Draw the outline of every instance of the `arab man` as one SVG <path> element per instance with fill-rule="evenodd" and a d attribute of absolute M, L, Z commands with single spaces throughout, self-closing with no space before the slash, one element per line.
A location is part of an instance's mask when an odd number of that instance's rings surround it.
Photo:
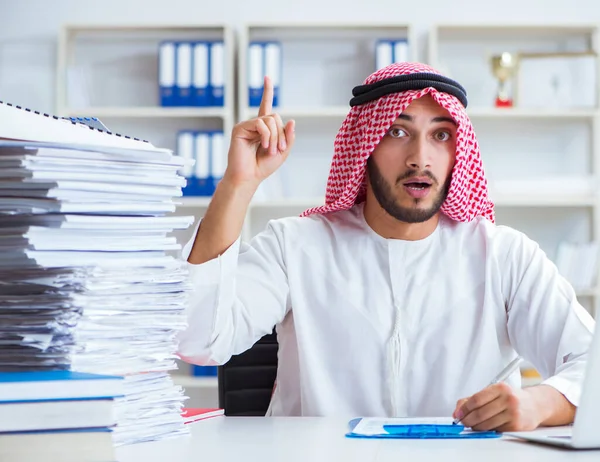
<path fill-rule="evenodd" d="M 476 430 L 519 431 L 573 422 L 595 323 L 575 297 L 575 292 L 536 243 L 517 230 L 496 224 L 476 136 L 466 112 L 466 89 L 429 66 L 416 63 L 397 63 L 376 71 L 354 90 L 350 110 L 337 135 L 324 205 L 304 212 L 301 216 L 273 220 L 247 244 L 239 239 L 246 211 L 258 186 L 284 163 L 295 143 L 294 121 L 284 123 L 272 109 L 273 89 L 268 77 L 258 117 L 239 123 L 232 131 L 227 170 L 196 233 L 184 251 L 194 289 L 188 315 L 189 328 L 180 336 L 180 357 L 198 365 L 223 364 L 276 328 L 280 352 L 276 384 L 267 416 L 451 416 Z M 533 364 L 545 379 L 539 386 L 522 389 L 518 369 L 503 382 L 489 386 L 493 377 L 519 355 Z"/>

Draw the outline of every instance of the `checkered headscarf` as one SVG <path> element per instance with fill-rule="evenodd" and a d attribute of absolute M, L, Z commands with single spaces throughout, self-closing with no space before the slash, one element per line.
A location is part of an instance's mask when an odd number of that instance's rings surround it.
<path fill-rule="evenodd" d="M 413 100 L 428 94 L 441 106 L 446 109 L 457 124 L 456 158 L 448 195 L 440 211 L 456 221 L 468 222 L 478 216 L 483 216 L 494 222 L 494 205 L 488 197 L 487 181 L 484 174 L 478 143 L 471 123 L 465 111 L 466 102 L 444 90 L 444 84 L 436 84 L 437 88 L 425 84 L 421 87 L 415 83 L 416 89 L 389 92 L 370 101 L 354 105 L 350 110 L 335 139 L 334 154 L 327 183 L 325 205 L 306 210 L 301 216 L 306 216 L 316 213 L 326 213 L 346 209 L 365 200 L 367 159 L 392 124 Z M 438 71 L 426 65 L 418 63 L 395 63 L 375 72 L 365 80 L 364 86 L 375 85 L 385 79 L 415 74 L 414 82 L 420 82 L 421 76 L 441 75 Z M 380 88 L 373 91 L 383 93 Z"/>

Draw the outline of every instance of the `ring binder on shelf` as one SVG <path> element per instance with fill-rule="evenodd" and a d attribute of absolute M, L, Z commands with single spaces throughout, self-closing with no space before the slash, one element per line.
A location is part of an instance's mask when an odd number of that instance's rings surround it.
<path fill-rule="evenodd" d="M 248 103 L 250 107 L 259 107 L 262 97 L 263 89 L 263 77 L 266 75 L 271 78 L 273 85 L 273 107 L 279 107 L 279 102 L 282 61 L 281 43 L 273 41 L 264 42 L 258 41 L 249 43 L 248 50 L 248 65 L 247 69 L 248 81 L 248 93 L 249 99 Z"/>
<path fill-rule="evenodd" d="M 193 68 L 192 91 L 192 99 L 191 104 L 195 106 L 210 106 L 209 83 L 209 42 L 204 41 L 200 41 L 193 44 Z"/>
<path fill-rule="evenodd" d="M 225 77 L 224 48 L 224 42 L 220 41 L 221 42 L 214 42 L 210 44 L 210 64 L 209 62 L 210 73 L 209 86 L 210 90 L 209 105 L 218 107 L 224 105 L 224 81 Z"/>
<path fill-rule="evenodd" d="M 175 85 L 176 73 L 175 65 L 176 59 L 176 44 L 172 41 L 164 41 L 159 46 L 159 67 L 158 71 L 159 79 L 159 93 L 161 106 L 168 107 L 176 105 Z"/>

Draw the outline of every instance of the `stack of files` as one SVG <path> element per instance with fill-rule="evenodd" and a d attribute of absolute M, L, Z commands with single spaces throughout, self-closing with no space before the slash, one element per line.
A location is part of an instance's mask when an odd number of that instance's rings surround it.
<path fill-rule="evenodd" d="M 204 131 L 182 130 L 177 135 L 177 148 L 179 155 L 186 159 L 194 159 L 194 166 L 189 165 L 179 170 L 180 174 L 186 178 L 187 184 L 183 189 L 183 196 L 204 196 L 209 197 L 213 195 L 217 185 L 224 175 L 227 164 L 227 154 L 223 131 Z"/>
<path fill-rule="evenodd" d="M 282 46 L 280 42 L 274 41 L 253 41 L 249 43 L 247 55 L 248 102 L 249 107 L 256 107 L 260 106 L 263 90 L 264 77 L 268 76 L 272 82 L 273 86 L 273 99 L 272 106 L 276 107 L 280 106 L 280 87 L 282 71 Z"/>
<path fill-rule="evenodd" d="M 223 41 L 162 41 L 159 46 L 159 67 L 158 71 L 160 94 L 160 105 L 166 107 L 182 106 L 191 107 L 220 107 L 224 106 L 225 80 L 225 47 Z"/>
<path fill-rule="evenodd" d="M 188 161 L 168 151 L 156 148 L 149 143 L 72 125 L 63 126 L 63 121 L 14 108 L 11 112 L 0 106 L 0 165 L 0 259 L 0 371 L 67 370 L 124 377 L 124 395 L 114 401 L 117 425 L 110 434 L 116 445 L 166 438 L 186 433 L 181 414 L 185 397 L 181 388 L 173 384 L 168 372 L 176 367 L 176 337 L 186 326 L 185 310 L 190 289 L 187 271 L 180 256 L 180 246 L 170 234 L 176 230 L 188 229 L 194 217 L 169 215 L 175 208 L 173 199 L 182 195 L 181 188 L 186 181 L 178 172 Z"/>
<path fill-rule="evenodd" d="M 25 462 L 41 460 L 52 460 L 84 462 L 89 461 L 108 461 L 116 459 L 112 438 L 112 431 L 116 424 L 116 418 L 114 406 L 115 399 L 123 395 L 123 377 L 76 373 L 68 371 L 41 371 L 16 373 L 0 372 L 0 461 Z"/>

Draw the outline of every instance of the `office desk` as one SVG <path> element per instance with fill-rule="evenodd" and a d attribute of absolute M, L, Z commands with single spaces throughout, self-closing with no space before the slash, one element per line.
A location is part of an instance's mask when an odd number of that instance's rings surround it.
<path fill-rule="evenodd" d="M 325 418 L 219 417 L 191 424 L 191 436 L 117 448 L 118 462 L 200 462 L 204 461 L 283 462 L 338 462 L 404 462 L 408 461 L 425 462 L 441 461 L 480 462 L 524 462 L 541 461 L 548 462 L 568 460 L 572 462 L 600 460 L 600 450 L 576 451 L 531 444 L 511 438 L 471 440 L 385 440 L 351 439 L 344 436 L 347 426 L 345 420 Z"/>

